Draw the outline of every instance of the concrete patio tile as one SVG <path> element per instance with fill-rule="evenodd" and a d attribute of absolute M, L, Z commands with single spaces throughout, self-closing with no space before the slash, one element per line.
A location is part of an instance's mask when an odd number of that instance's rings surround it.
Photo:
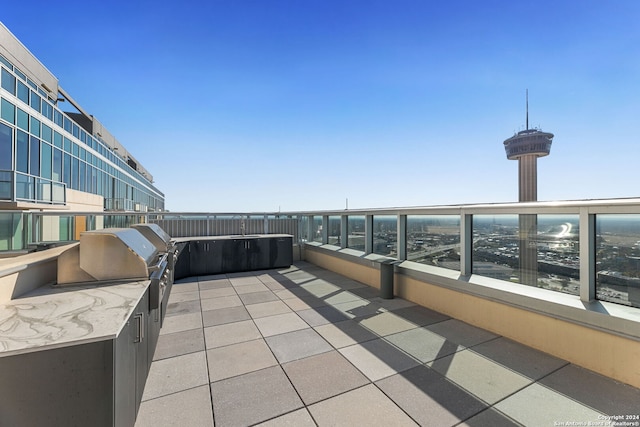
<path fill-rule="evenodd" d="M 380 291 L 377 289 L 373 287 L 365 285 L 365 286 L 357 288 L 350 289 L 351 293 L 360 297 L 366 299 L 372 300 L 380 295 Z"/>
<path fill-rule="evenodd" d="M 209 379 L 212 382 L 244 374 L 277 365 L 278 363 L 264 340 L 260 339 L 258 340 L 250 341 L 207 350 L 207 358 L 209 369 Z"/>
<path fill-rule="evenodd" d="M 400 298 L 396 297 L 393 299 L 386 299 L 378 297 L 370 298 L 371 302 L 376 304 L 388 311 L 398 310 L 398 309 L 415 306 L 416 304 L 410 301 Z"/>
<path fill-rule="evenodd" d="M 386 340 L 423 363 L 429 362 L 464 349 L 465 348 L 447 340 L 441 336 L 430 331 L 423 327 L 421 328 L 416 328 L 384 337 Z"/>
<path fill-rule="evenodd" d="M 324 300 L 311 296 L 297 296 L 292 298 L 283 299 L 283 302 L 289 306 L 292 310 L 297 311 L 324 306 L 328 305 Z"/>
<path fill-rule="evenodd" d="M 569 398 L 609 415 L 640 415 L 640 389 L 632 387 L 575 365 L 568 365 L 539 381 L 541 384 Z"/>
<path fill-rule="evenodd" d="M 450 319 L 439 323 L 426 326 L 427 329 L 447 339 L 447 340 L 465 347 L 471 347 L 481 343 L 487 341 L 497 338 L 498 336 L 490 332 L 470 325 L 455 319 Z"/>
<path fill-rule="evenodd" d="M 252 320 L 243 321 L 208 327 L 204 328 L 204 335 L 207 349 L 225 346 L 229 345 L 263 338 Z"/>
<path fill-rule="evenodd" d="M 305 290 L 310 295 L 320 298 L 324 298 L 332 295 L 341 291 L 342 290 L 338 287 L 325 281 L 319 279 L 315 279 L 311 281 L 300 285 L 300 288 Z"/>
<path fill-rule="evenodd" d="M 293 312 L 286 304 L 281 301 L 272 301 L 250 305 L 246 307 L 246 308 L 252 318 L 257 318 Z"/>
<path fill-rule="evenodd" d="M 190 426 L 213 427 L 213 415 L 211 405 L 211 399 L 208 385 L 202 386 L 179 392 L 173 394 L 142 402 L 140 406 L 135 425 L 135 427 L 173 426 L 177 427 Z"/>
<path fill-rule="evenodd" d="M 152 363 L 147 379 L 142 399 L 144 401 L 186 390 L 208 383 L 207 368 L 207 364 L 204 351 L 198 352 L 156 361 Z"/>
<path fill-rule="evenodd" d="M 203 311 L 213 310 L 232 307 L 242 306 L 242 302 L 237 295 L 222 297 L 206 299 L 201 300 L 202 310 Z"/>
<path fill-rule="evenodd" d="M 520 344 L 503 337 L 482 343 L 473 347 L 471 351 L 482 355 L 524 376 L 533 380 L 537 380 L 562 367 L 568 364 L 568 362 Z"/>
<path fill-rule="evenodd" d="M 392 426 L 397 427 L 418 425 L 412 420 L 375 386 L 370 384 L 312 405 L 307 407 L 319 426 L 343 426 L 347 427 L 358 426 Z"/>
<path fill-rule="evenodd" d="M 309 328 L 309 325 L 296 314 L 297 313 L 287 313 L 254 319 L 257 326 L 264 337 L 280 334 L 302 329 Z"/>
<path fill-rule="evenodd" d="M 499 411 L 491 407 L 483 411 L 458 426 L 463 427 L 521 427 L 523 424 L 518 423 Z"/>
<path fill-rule="evenodd" d="M 359 343 L 379 338 L 378 336 L 359 324 L 357 321 L 348 320 L 347 321 L 339 322 L 332 324 L 321 325 L 313 328 L 332 345 L 336 348 L 340 348 L 350 346 Z"/>
<path fill-rule="evenodd" d="M 249 305 L 267 302 L 274 301 L 280 301 L 278 297 L 274 293 L 270 291 L 262 291 L 258 292 L 239 294 L 239 295 L 244 305 Z"/>
<path fill-rule="evenodd" d="M 234 288 L 239 295 L 244 294 L 259 292 L 267 292 L 271 293 L 271 291 L 265 285 L 261 283 L 256 283 L 258 284 L 251 284 L 239 286 L 234 286 Z"/>
<path fill-rule="evenodd" d="M 311 404 L 359 387 L 369 383 L 368 379 L 363 375 L 337 351 L 332 351 L 283 364 L 283 368 L 306 405 Z"/>
<path fill-rule="evenodd" d="M 283 284 L 279 282 L 274 279 L 268 280 L 263 279 L 261 275 L 259 278 L 264 285 L 272 291 L 280 291 L 288 289 Z"/>
<path fill-rule="evenodd" d="M 487 405 L 450 382 L 440 374 L 425 366 L 421 365 L 416 367 L 376 382 L 377 386 L 417 422 L 421 425 L 433 425 L 452 426 L 487 408 Z"/>
<path fill-rule="evenodd" d="M 434 324 L 448 320 L 450 317 L 424 307 L 418 305 L 414 305 L 409 307 L 394 309 L 392 313 L 418 326 L 424 326 Z"/>
<path fill-rule="evenodd" d="M 168 301 L 169 304 L 182 302 L 200 300 L 200 294 L 198 290 L 193 291 L 185 292 L 171 292 Z"/>
<path fill-rule="evenodd" d="M 218 281 L 227 280 L 227 275 L 225 274 L 214 274 L 210 275 L 198 276 L 198 281 L 201 282 L 205 282 Z"/>
<path fill-rule="evenodd" d="M 297 311 L 297 314 L 311 326 L 318 326 L 324 324 L 337 322 L 345 320 L 349 318 L 343 313 L 330 306 L 320 306 L 322 307 L 313 308 L 305 310 Z"/>
<path fill-rule="evenodd" d="M 331 306 L 345 314 L 348 318 L 353 319 L 363 317 L 370 317 L 376 314 L 379 314 L 384 312 L 380 305 L 358 297 L 360 299 L 357 299 L 345 302 L 333 304 Z"/>
<path fill-rule="evenodd" d="M 534 384 L 496 404 L 495 408 L 517 421 L 526 425 L 547 425 L 552 426 L 569 421 L 583 424 L 577 425 L 595 425 L 590 423 L 602 422 L 602 414 L 574 400 L 556 392 L 538 383 Z M 638 409 L 638 404 L 636 400 L 635 413 Z"/>
<path fill-rule="evenodd" d="M 181 302 L 168 303 L 166 311 L 166 318 L 173 316 L 182 315 L 192 313 L 198 313 L 201 309 L 200 300 L 185 301 Z"/>
<path fill-rule="evenodd" d="M 382 339 L 377 339 L 339 349 L 340 353 L 344 356 L 357 368 L 372 381 L 376 381 L 419 365 L 419 362 Z"/>
<path fill-rule="evenodd" d="M 349 291 L 341 290 L 340 291 L 329 296 L 323 298 L 327 304 L 333 305 L 350 302 L 355 301 L 362 301 L 363 299 L 357 295 Z"/>
<path fill-rule="evenodd" d="M 332 347 L 316 332 L 312 329 L 309 328 L 272 336 L 265 338 L 265 340 L 280 363 L 283 363 L 307 357 L 321 353 L 331 351 Z"/>
<path fill-rule="evenodd" d="M 154 355 L 153 360 L 158 360 L 196 352 L 205 350 L 205 345 L 203 331 L 201 328 L 161 335 L 158 340 Z"/>
<path fill-rule="evenodd" d="M 360 324 L 380 336 L 384 336 L 396 333 L 415 328 L 418 326 L 391 312 L 385 312 L 368 317 L 365 317 L 358 320 Z"/>
<path fill-rule="evenodd" d="M 282 300 L 294 298 L 298 298 L 298 295 L 294 294 L 290 290 L 285 288 L 286 289 L 276 290 L 273 291 L 276 296 L 278 296 L 278 298 Z"/>
<path fill-rule="evenodd" d="M 193 281 L 189 282 L 174 282 L 174 283 L 171 288 L 171 294 L 177 293 L 197 291 L 199 290 L 198 282 L 194 279 Z"/>
<path fill-rule="evenodd" d="M 215 276 L 220 278 L 215 279 L 211 279 L 199 282 L 199 288 L 201 291 L 205 290 L 218 289 L 223 288 L 232 287 L 231 283 L 226 277 L 222 276 Z"/>
<path fill-rule="evenodd" d="M 264 286 L 258 277 L 250 273 L 244 275 L 228 274 L 227 276 L 233 287 L 238 287 L 254 285 L 260 285 Z"/>
<path fill-rule="evenodd" d="M 456 384 L 474 395 L 486 403 L 492 404 L 531 384 L 531 380 L 510 370 L 505 368 L 494 362 L 469 350 L 464 350 L 433 361 L 427 364 Z"/>
<path fill-rule="evenodd" d="M 241 306 L 230 307 L 211 310 L 202 311 L 203 326 L 207 327 L 246 320 L 251 318 L 245 307 Z"/>
<path fill-rule="evenodd" d="M 163 325 L 160 331 L 160 336 L 167 334 L 184 331 L 192 329 L 201 329 L 203 325 L 202 320 L 202 316 L 200 312 L 193 313 L 166 317 L 163 322 Z"/>
<path fill-rule="evenodd" d="M 303 408 L 272 419 L 263 423 L 257 424 L 256 427 L 317 427 L 311 416 L 306 408 Z"/>
<path fill-rule="evenodd" d="M 216 288 L 204 290 L 200 290 L 200 298 L 203 299 L 216 298 L 226 296 L 232 296 L 236 295 L 235 289 L 230 286 L 228 287 Z"/>
<path fill-rule="evenodd" d="M 225 380 L 211 383 L 211 392 L 216 426 L 246 426 L 265 421 L 303 407 L 302 402 L 280 367 L 276 366 Z"/>

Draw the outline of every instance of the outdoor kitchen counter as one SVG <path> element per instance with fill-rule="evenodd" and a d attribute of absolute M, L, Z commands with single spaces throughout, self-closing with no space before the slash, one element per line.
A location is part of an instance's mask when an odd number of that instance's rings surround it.
<path fill-rule="evenodd" d="M 16 299 L 0 304 L 0 358 L 13 355 L 81 344 L 116 338 L 120 332 L 150 284 L 150 280 L 139 280 L 110 285 L 60 286 L 44 285 Z"/>

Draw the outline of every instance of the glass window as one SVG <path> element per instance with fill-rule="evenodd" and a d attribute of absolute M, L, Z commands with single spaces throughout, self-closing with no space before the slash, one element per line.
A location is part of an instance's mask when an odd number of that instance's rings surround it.
<path fill-rule="evenodd" d="M 59 110 L 55 109 L 54 110 L 54 122 L 60 127 L 64 126 L 63 125 L 63 118 L 62 114 Z"/>
<path fill-rule="evenodd" d="M 31 90 L 30 97 L 30 104 L 32 108 L 33 109 L 39 112 L 41 111 L 41 99 L 39 95 L 35 92 Z"/>
<path fill-rule="evenodd" d="M 12 128 L 4 124 L 0 123 L 0 170 L 12 170 Z"/>
<path fill-rule="evenodd" d="M 32 80 L 28 79 L 27 80 L 27 84 L 33 88 L 35 90 L 37 90 L 38 87 L 37 86 Z"/>
<path fill-rule="evenodd" d="M 79 157 L 79 147 L 76 143 L 72 142 L 72 148 L 71 152 L 74 156 Z"/>
<path fill-rule="evenodd" d="M 22 129 L 28 132 L 29 130 L 29 115 L 24 111 L 19 108 L 17 110 L 17 125 Z"/>
<path fill-rule="evenodd" d="M 63 176 L 63 180 L 67 187 L 71 189 L 71 157 L 68 153 L 64 153 L 64 163 L 63 167 L 64 167 L 63 171 L 64 175 Z"/>
<path fill-rule="evenodd" d="M 79 165 L 79 178 L 78 187 L 80 191 L 85 191 L 86 187 L 86 163 L 80 160 Z"/>
<path fill-rule="evenodd" d="M 460 271 L 460 215 L 407 215 L 407 260 L 445 268 Z"/>
<path fill-rule="evenodd" d="M 43 100 L 42 105 L 42 113 L 47 119 L 52 120 L 53 118 L 53 106 L 48 102 Z"/>
<path fill-rule="evenodd" d="M 42 139 L 49 143 L 52 143 L 52 129 L 48 126 L 43 123 L 42 122 L 41 128 L 42 126 Z"/>
<path fill-rule="evenodd" d="M 1 112 L 0 115 L 2 119 L 10 123 L 15 124 L 15 106 L 11 103 L 4 99 L 2 99 L 0 108 Z"/>
<path fill-rule="evenodd" d="M 23 80 L 26 81 L 27 78 L 25 74 L 18 69 L 15 66 L 13 70 L 16 75 Z"/>
<path fill-rule="evenodd" d="M 37 176 L 40 174 L 40 140 L 37 138 L 32 136 L 30 139 L 30 149 L 29 151 L 30 167 L 29 174 Z"/>
<path fill-rule="evenodd" d="M 8 171 L 0 171 L 0 200 L 13 200 L 13 173 Z M 3 231 L 8 230 L 7 228 L 0 225 L 0 242 L 2 241 L 1 236 Z M 0 214 L 0 218 L 2 217 Z"/>
<path fill-rule="evenodd" d="M 63 147 L 63 142 L 62 144 L 63 138 L 62 140 L 62 135 L 57 132 L 54 131 L 54 144 L 56 147 L 61 148 Z"/>
<path fill-rule="evenodd" d="M 69 133 L 71 133 L 71 123 L 70 119 L 66 116 L 63 116 L 63 129 Z"/>
<path fill-rule="evenodd" d="M 71 153 L 71 147 L 72 143 L 71 140 L 65 137 L 64 138 L 64 151 Z"/>
<path fill-rule="evenodd" d="M 602 300 L 635 307 L 640 307 L 640 214 L 601 214 L 596 216 L 596 298 Z"/>
<path fill-rule="evenodd" d="M 13 65 L 1 55 L 0 56 L 0 63 L 1 63 L 7 67 L 7 68 L 12 69 L 13 69 Z"/>
<path fill-rule="evenodd" d="M 72 134 L 75 138 L 79 139 L 79 127 L 74 123 L 72 123 Z"/>
<path fill-rule="evenodd" d="M 79 161 L 77 158 L 73 157 L 72 156 L 71 165 L 71 188 L 75 190 L 79 189 L 78 184 Z"/>
<path fill-rule="evenodd" d="M 51 179 L 52 177 L 52 146 L 46 143 L 41 143 L 41 171 L 40 175 L 42 178 Z"/>
<path fill-rule="evenodd" d="M 15 90 L 16 82 L 15 76 L 8 71 L 3 68 L 1 74 L 1 84 L 2 88 L 14 95 L 16 94 L 16 88 Z"/>
<path fill-rule="evenodd" d="M 391 257 L 397 257 L 397 217 L 394 215 L 374 215 L 373 222 L 373 253 L 390 256 Z"/>
<path fill-rule="evenodd" d="M 86 160 L 87 153 L 85 149 L 81 147 L 79 147 L 79 156 L 81 160 Z"/>
<path fill-rule="evenodd" d="M 53 152 L 53 171 L 52 180 L 60 182 L 63 180 L 62 177 L 63 164 L 62 163 L 63 158 L 62 151 L 54 147 Z"/>
<path fill-rule="evenodd" d="M 23 102 L 28 105 L 29 103 L 29 92 L 30 92 L 29 88 L 25 84 L 20 81 L 17 81 L 17 97 Z"/>
<path fill-rule="evenodd" d="M 24 132 L 17 130 L 16 133 L 16 170 L 21 172 L 28 173 L 29 159 L 28 153 L 29 151 L 29 142 L 28 135 Z"/>
<path fill-rule="evenodd" d="M 365 216 L 359 216 L 355 215 L 353 216 L 349 216 L 347 221 L 348 231 L 348 247 L 356 250 L 365 251 Z"/>
<path fill-rule="evenodd" d="M 35 118 L 36 117 L 31 117 L 30 120 L 31 125 L 30 128 L 32 134 L 36 136 L 40 137 L 40 121 Z"/>

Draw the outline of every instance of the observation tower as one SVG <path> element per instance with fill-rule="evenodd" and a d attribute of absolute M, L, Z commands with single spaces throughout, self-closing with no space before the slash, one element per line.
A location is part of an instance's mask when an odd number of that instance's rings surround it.
<path fill-rule="evenodd" d="M 519 164 L 519 202 L 537 201 L 537 158 L 549 155 L 552 142 L 554 135 L 548 132 L 544 132 L 538 129 L 529 129 L 528 110 L 528 90 L 527 93 L 526 122 L 526 129 L 507 139 L 504 142 L 506 152 L 508 160 L 518 160 Z"/>
<path fill-rule="evenodd" d="M 504 141 L 506 153 L 509 160 L 519 160 L 519 202 L 528 202 L 537 201 L 537 158 L 549 155 L 553 137 L 552 133 L 542 131 L 538 129 L 529 129 L 528 110 L 528 91 L 527 89 L 526 102 L 526 129 L 520 132 Z M 519 214 L 519 271 L 520 283 L 532 286 L 538 286 L 537 239 L 537 214 Z"/>

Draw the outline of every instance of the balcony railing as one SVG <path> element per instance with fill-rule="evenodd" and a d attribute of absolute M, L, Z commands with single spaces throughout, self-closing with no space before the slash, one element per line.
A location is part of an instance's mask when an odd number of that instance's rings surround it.
<path fill-rule="evenodd" d="M 287 233 L 293 235 L 296 242 L 318 245 L 329 245 L 363 254 L 377 254 L 401 260 L 459 272 L 461 276 L 479 275 L 578 296 L 583 302 L 598 299 L 640 308 L 640 199 L 603 200 L 472 205 L 277 213 L 117 213 L 0 212 L 0 250 L 23 250 L 51 243 L 78 240 L 80 231 L 110 227 L 125 227 L 138 222 L 156 223 L 174 237 L 210 236 L 214 235 Z"/>

